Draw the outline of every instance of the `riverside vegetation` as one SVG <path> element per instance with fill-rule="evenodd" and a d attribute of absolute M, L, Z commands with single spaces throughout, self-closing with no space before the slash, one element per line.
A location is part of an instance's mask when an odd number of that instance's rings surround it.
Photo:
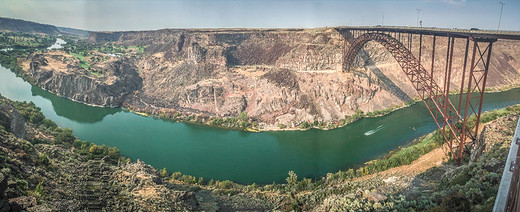
<path fill-rule="evenodd" d="M 296 173 L 290 171 L 285 184 L 252 185 L 240 185 L 227 180 L 219 181 L 204 179 L 175 172 L 170 174 L 164 169 L 156 170 L 140 162 L 135 163 L 120 155 L 118 149 L 78 140 L 69 129 L 60 128 L 53 122 L 45 117 L 34 104 L 25 102 L 16 102 L 0 97 L 0 139 L 2 148 L 0 174 L 10 180 L 5 193 L 11 208 L 30 208 L 40 210 L 85 209 L 98 207 L 125 210 L 207 210 L 225 209 L 232 210 L 333 210 L 375 210 L 380 211 L 414 209 L 414 210 L 463 211 L 469 208 L 473 211 L 486 211 L 492 208 L 510 141 L 520 110 L 520 105 L 484 113 L 481 118 L 483 123 L 490 122 L 485 133 L 485 146 L 480 157 L 471 159 L 467 156 L 464 163 L 458 168 L 453 161 L 445 161 L 442 165 L 430 168 L 426 171 L 409 175 L 389 175 L 384 170 L 409 164 L 425 154 L 442 145 L 438 130 L 419 139 L 409 146 L 401 148 L 380 159 L 368 163 L 358 168 L 328 174 L 320 179 L 299 179 Z M 26 138 L 17 138 L 11 127 L 17 113 L 22 117 L 26 127 Z M 126 179 L 136 172 L 143 174 L 147 178 L 142 178 L 137 185 L 131 184 L 123 186 Z M 75 179 L 75 175 L 84 174 L 81 170 L 96 174 L 101 178 Z M 74 200 L 59 204 L 64 195 L 71 195 Z M 81 198 L 88 194 L 95 200 L 83 203 Z M 176 197 L 171 200 L 162 199 L 172 195 Z M 63 193 L 66 189 L 72 189 L 69 194 Z M 10 106 L 17 109 L 8 110 Z M 74 187 L 73 183 L 82 185 Z"/>

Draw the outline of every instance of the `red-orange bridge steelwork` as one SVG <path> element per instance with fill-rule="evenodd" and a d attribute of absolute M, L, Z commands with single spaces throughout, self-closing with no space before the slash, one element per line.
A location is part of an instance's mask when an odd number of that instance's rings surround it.
<path fill-rule="evenodd" d="M 345 27 L 336 29 L 341 32 L 348 42 L 343 55 L 343 71 L 350 71 L 354 65 L 357 55 L 368 41 L 376 41 L 385 47 L 396 60 L 428 109 L 447 143 L 451 155 L 460 165 L 466 143 L 475 141 L 477 137 L 483 101 L 493 44 L 498 39 L 520 40 L 520 33 L 516 32 L 444 29 L 428 28 L 380 27 Z M 465 47 L 460 89 L 458 102 L 454 103 L 449 99 L 452 74 L 454 47 L 456 41 L 465 43 Z M 421 64 L 421 57 L 423 53 L 423 36 L 433 37 L 429 50 L 431 51 L 431 59 L 429 71 Z M 433 71 L 436 60 L 435 53 L 437 45 L 447 45 L 445 61 L 445 69 Z M 468 119 L 472 114 L 476 115 L 476 123 L 473 127 Z M 434 74 L 443 74 L 443 82 L 436 82 Z M 444 37 L 446 44 L 440 44 L 436 41 L 438 37 Z"/>

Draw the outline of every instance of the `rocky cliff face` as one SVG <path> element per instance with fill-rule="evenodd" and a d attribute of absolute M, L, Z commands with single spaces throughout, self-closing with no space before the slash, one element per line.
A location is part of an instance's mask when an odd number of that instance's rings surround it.
<path fill-rule="evenodd" d="M 24 138 L 26 134 L 25 121 L 23 120 L 23 116 L 12 106 L 9 104 L 0 101 L 0 126 L 4 126 L 5 129 L 9 132 L 11 132 L 16 136 L 20 138 Z"/>
<path fill-rule="evenodd" d="M 360 55 L 358 62 L 359 69 L 348 74 L 342 71 L 342 58 L 345 46 L 349 44 L 347 35 L 339 30 L 331 28 L 316 29 L 268 30 L 231 29 L 221 30 L 189 30 L 169 29 L 153 31 L 125 32 L 92 32 L 87 42 L 98 44 L 110 43 L 128 46 L 144 46 L 145 50 L 142 56 L 128 64 L 132 74 L 136 69 L 139 76 L 119 77 L 121 84 L 101 86 L 96 84 L 100 80 L 57 74 L 60 70 L 48 71 L 33 71 L 32 75 L 42 87 L 76 100 L 99 105 L 118 106 L 122 101 L 126 105 L 146 111 L 174 110 L 188 114 L 199 114 L 223 117 L 236 116 L 242 111 L 253 117 L 267 129 L 274 128 L 279 124 L 295 126 L 305 121 L 337 122 L 358 110 L 370 112 L 404 104 L 417 96 L 415 90 L 404 76 L 401 69 L 391 55 L 380 44 L 369 42 Z M 494 53 L 487 87 L 500 88 L 518 85 L 520 80 L 517 41 L 498 41 L 493 48 Z M 464 42 L 457 41 L 454 61 L 454 76 L 460 76 Z M 425 67 L 429 67 L 431 37 L 425 36 L 423 40 L 423 58 Z M 443 58 L 442 54 L 446 52 L 445 45 L 438 45 L 436 58 Z M 454 77 L 451 82 L 451 89 L 460 86 L 460 78 Z M 435 70 L 443 71 L 444 62 L 435 62 Z M 34 58 L 34 65 L 41 67 L 41 62 Z M 131 82 L 142 80 L 142 87 Z M 435 80 L 441 81 L 442 74 L 437 74 Z M 438 38 L 437 43 L 443 43 L 443 38 Z M 119 86 L 127 86 L 118 90 Z M 59 87 L 67 88 L 60 91 Z"/>
<path fill-rule="evenodd" d="M 70 56 L 65 56 L 60 53 L 46 53 L 42 54 L 36 53 L 23 60 L 22 65 L 28 76 L 33 79 L 38 86 L 57 94 L 71 99 L 89 104 L 107 107 L 120 107 L 128 95 L 141 87 L 142 80 L 137 73 L 137 69 L 131 59 L 110 60 L 99 66 L 105 73 L 104 77 L 97 77 L 78 66 Z"/>
<path fill-rule="evenodd" d="M 335 29 L 314 29 L 312 30 L 213 30 L 209 31 L 193 30 L 165 30 L 142 32 L 92 33 L 89 42 L 96 43 L 113 42 L 124 45 L 146 45 L 145 54 L 137 66 L 141 69 L 140 75 L 143 80 L 143 87 L 128 99 L 127 104 L 150 110 L 173 108 L 181 112 L 222 116 L 235 116 L 242 111 L 256 118 L 267 127 L 281 123 L 286 125 L 293 126 L 305 121 L 309 122 L 320 121 L 330 122 L 339 120 L 359 109 L 370 111 L 383 109 L 396 103 L 380 85 L 380 80 L 371 73 L 342 73 L 341 68 L 344 39 Z"/>

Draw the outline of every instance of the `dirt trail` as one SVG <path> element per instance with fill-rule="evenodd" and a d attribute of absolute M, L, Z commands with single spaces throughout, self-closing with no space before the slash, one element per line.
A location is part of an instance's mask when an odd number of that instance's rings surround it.
<path fill-rule="evenodd" d="M 422 156 L 408 165 L 404 165 L 396 167 L 377 173 L 359 178 L 356 180 L 364 180 L 372 178 L 379 176 L 388 177 L 394 176 L 399 177 L 414 177 L 419 174 L 424 172 L 429 169 L 433 167 L 437 167 L 442 165 L 442 163 L 448 160 L 446 153 L 447 150 L 445 146 L 434 149 L 434 150 Z M 483 129 L 487 124 L 482 124 L 479 128 L 479 133 L 481 133 Z"/>

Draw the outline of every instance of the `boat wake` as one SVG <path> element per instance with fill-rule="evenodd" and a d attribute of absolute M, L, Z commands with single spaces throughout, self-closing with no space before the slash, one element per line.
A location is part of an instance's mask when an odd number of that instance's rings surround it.
<path fill-rule="evenodd" d="M 365 136 L 369 136 L 376 133 L 378 131 L 384 128 L 384 127 L 385 126 L 381 125 L 379 126 L 375 129 L 368 131 L 364 133 Z"/>

